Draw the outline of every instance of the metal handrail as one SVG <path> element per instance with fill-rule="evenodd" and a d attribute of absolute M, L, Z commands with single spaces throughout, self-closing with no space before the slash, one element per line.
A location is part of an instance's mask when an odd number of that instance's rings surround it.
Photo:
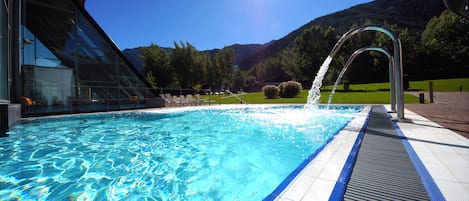
<path fill-rule="evenodd" d="M 377 31 L 381 32 L 385 34 L 392 40 L 393 44 L 394 69 L 395 81 L 395 89 L 397 108 L 397 116 L 399 120 L 405 120 L 404 113 L 404 102 L 403 77 L 402 52 L 402 47 L 401 42 L 396 33 L 389 29 L 385 27 L 378 25 L 363 25 L 350 30 L 341 36 L 339 40 L 335 45 L 331 51 L 329 55 L 332 59 L 336 55 L 347 39 L 348 40 L 352 36 L 359 33 L 366 31 Z"/>
<path fill-rule="evenodd" d="M 349 66 L 352 64 L 356 57 L 357 56 L 362 53 L 368 51 L 377 51 L 382 53 L 387 56 L 389 63 L 389 71 L 390 91 L 390 95 L 391 111 L 395 112 L 396 110 L 396 105 L 395 84 L 395 76 L 394 57 L 386 50 L 382 48 L 378 47 L 368 46 L 370 47 L 364 47 L 357 50 L 350 56 L 344 67 L 340 73 L 339 76 L 336 81 L 333 89 L 330 94 L 328 104 L 330 104 L 336 88 L 338 84 L 342 78 L 343 74 L 347 71 Z"/>
<path fill-rule="evenodd" d="M 237 99 L 243 104 L 247 104 L 247 102 L 242 99 L 238 96 L 230 91 L 231 90 L 226 90 L 226 92 L 230 94 L 230 95 L 235 97 Z"/>
<path fill-rule="evenodd" d="M 79 90 L 88 88 L 92 90 L 95 89 L 112 91 L 117 90 L 121 90 L 132 89 L 139 92 L 134 94 L 126 93 L 120 94 L 121 97 L 113 98 L 111 93 L 100 97 L 96 97 L 85 95 L 80 97 L 72 96 L 58 96 L 61 98 L 58 103 L 52 103 L 49 97 L 40 98 L 36 97 L 31 98 L 34 102 L 33 106 L 25 103 L 21 104 L 24 109 L 22 111 L 23 115 L 30 116 L 34 116 L 52 114 L 74 113 L 100 111 L 112 111 L 124 109 L 134 109 L 138 110 L 144 108 L 154 107 L 161 103 L 151 102 L 163 99 L 156 94 L 161 94 L 170 91 L 170 94 L 176 95 L 195 94 L 195 89 L 173 88 L 160 88 L 138 87 L 126 87 L 87 85 L 81 85 L 73 90 Z M 199 91 L 208 95 L 211 90 L 209 89 L 202 89 Z M 121 95 L 127 96 L 129 97 L 123 97 Z M 74 92 L 72 95 L 76 95 Z M 119 96 L 116 93 L 115 96 Z"/>

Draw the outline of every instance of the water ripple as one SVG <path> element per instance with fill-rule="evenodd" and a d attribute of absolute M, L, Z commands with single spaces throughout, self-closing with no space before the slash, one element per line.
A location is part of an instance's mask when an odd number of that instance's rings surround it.
<path fill-rule="evenodd" d="M 336 112 L 318 110 L 315 114 L 298 107 L 283 107 L 239 108 L 224 110 L 197 110 L 163 114 L 125 114 L 95 115 L 35 120 L 16 125 L 9 133 L 9 137 L 0 139 L 0 200 L 146 200 L 260 200 L 269 193 L 294 169 L 306 158 L 330 138 L 351 119 L 360 108 L 342 110 L 346 115 L 329 115 Z"/>

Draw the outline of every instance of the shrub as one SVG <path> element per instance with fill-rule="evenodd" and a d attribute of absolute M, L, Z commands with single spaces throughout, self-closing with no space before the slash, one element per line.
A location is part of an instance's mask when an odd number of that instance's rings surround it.
<path fill-rule="evenodd" d="M 268 99 L 272 99 L 277 97 L 280 91 L 280 90 L 277 86 L 271 85 L 265 85 L 262 89 L 262 90 L 264 94 Z"/>
<path fill-rule="evenodd" d="M 343 88 L 345 91 L 349 91 L 350 89 L 350 85 L 348 80 L 344 80 L 343 83 Z"/>
<path fill-rule="evenodd" d="M 199 94 L 200 90 L 201 92 L 202 86 L 202 85 L 198 83 L 192 86 L 192 87 L 194 91 L 195 94 Z"/>
<path fill-rule="evenodd" d="M 302 89 L 302 85 L 298 82 L 294 81 L 290 81 L 286 82 L 282 82 L 279 86 L 280 92 L 280 96 L 284 98 L 292 98 L 298 95 Z"/>

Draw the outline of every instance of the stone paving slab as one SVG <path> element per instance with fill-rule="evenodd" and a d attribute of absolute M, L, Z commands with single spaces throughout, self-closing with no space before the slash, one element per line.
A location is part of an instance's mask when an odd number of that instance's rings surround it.
<path fill-rule="evenodd" d="M 428 104 L 406 104 L 405 108 L 414 112 L 432 121 L 469 139 L 469 92 L 434 92 L 434 103 Z M 429 96 L 428 92 L 425 92 L 425 99 L 429 102 Z M 418 92 L 405 92 L 411 94 L 418 96 Z"/>

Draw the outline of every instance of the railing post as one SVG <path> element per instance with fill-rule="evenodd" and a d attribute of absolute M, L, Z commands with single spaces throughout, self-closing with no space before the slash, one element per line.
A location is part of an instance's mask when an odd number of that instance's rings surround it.
<path fill-rule="evenodd" d="M 434 103 L 433 97 L 434 99 L 433 94 L 433 83 L 431 80 L 429 83 L 429 95 L 430 103 Z"/>
<path fill-rule="evenodd" d="M 397 113 L 398 119 L 402 120 L 405 119 L 404 114 L 404 103 L 403 82 L 403 77 L 402 52 L 402 48 L 400 39 L 399 39 L 393 34 L 394 49 L 395 63 L 395 74 L 394 74 L 396 78 L 396 88 L 397 108 Z"/>

